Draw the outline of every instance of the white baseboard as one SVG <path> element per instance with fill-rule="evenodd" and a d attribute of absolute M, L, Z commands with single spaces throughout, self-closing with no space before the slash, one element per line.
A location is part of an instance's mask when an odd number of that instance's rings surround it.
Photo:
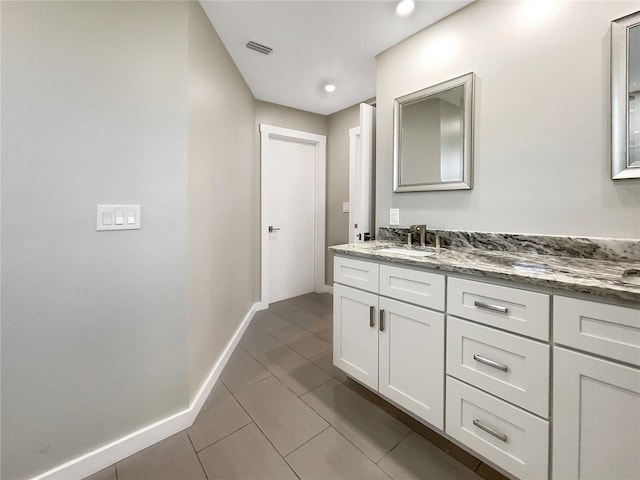
<path fill-rule="evenodd" d="M 328 285 L 325 285 L 324 288 L 325 293 L 333 294 L 333 287 Z"/>
<path fill-rule="evenodd" d="M 265 310 L 269 308 L 269 304 L 266 302 L 262 302 L 262 301 L 255 304 L 255 312 Z"/>
<path fill-rule="evenodd" d="M 181 411 L 114 441 L 106 445 L 54 468 L 35 477 L 31 480 L 57 480 L 61 479 L 70 480 L 81 479 L 92 474 L 177 433 L 191 426 L 197 417 L 201 409 L 254 315 L 259 308 L 259 303 L 254 303 L 244 318 L 213 367 L 187 409 Z"/>

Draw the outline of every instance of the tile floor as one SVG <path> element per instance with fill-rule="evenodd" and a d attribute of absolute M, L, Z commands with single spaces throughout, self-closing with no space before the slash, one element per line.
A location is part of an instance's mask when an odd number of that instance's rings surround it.
<path fill-rule="evenodd" d="M 194 424 L 188 429 L 90 476 L 89 480 L 147 480 L 280 479 L 433 479 L 471 480 L 504 478 L 492 469 L 352 381 L 332 365 L 332 296 L 325 294 L 309 294 L 273 304 L 268 310 L 256 314 Z"/>

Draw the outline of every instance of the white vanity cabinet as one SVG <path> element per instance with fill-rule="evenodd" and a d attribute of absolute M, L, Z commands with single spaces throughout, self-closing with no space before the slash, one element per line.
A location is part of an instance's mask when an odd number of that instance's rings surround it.
<path fill-rule="evenodd" d="M 336 257 L 336 271 L 334 289 L 334 364 L 355 379 L 439 429 L 444 429 L 444 314 L 418 305 L 444 305 L 444 276 L 425 272 L 340 257 Z M 379 272 L 379 279 L 371 280 L 374 271 Z M 416 305 L 397 299 L 413 301 Z M 384 293 L 395 298 L 384 297 Z M 379 286 L 379 291 L 371 291 Z M 355 287 L 371 290 L 365 291 Z"/>
<path fill-rule="evenodd" d="M 640 310 L 557 296 L 554 299 L 554 333 L 555 337 L 553 395 L 554 411 L 552 469 L 552 477 L 557 480 L 590 479 L 636 480 L 640 478 L 640 367 Z M 585 353 L 573 351 L 568 348 L 583 350 Z M 628 365 L 618 362 L 623 359 Z"/>
<path fill-rule="evenodd" d="M 589 480 L 640 480 L 640 309 L 575 298 L 494 283 L 408 267 L 336 256 L 334 295 L 334 363 L 345 372 L 489 462 L 518 479 Z"/>

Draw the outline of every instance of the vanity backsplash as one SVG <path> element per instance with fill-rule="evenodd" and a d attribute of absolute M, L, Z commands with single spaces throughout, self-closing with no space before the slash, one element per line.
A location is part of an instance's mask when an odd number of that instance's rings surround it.
<path fill-rule="evenodd" d="M 444 247 L 465 248 L 480 248 L 485 250 L 534 253 L 538 254 L 613 261 L 623 261 L 640 262 L 640 240 L 603 238 L 595 237 L 581 237 L 546 235 L 538 235 L 439 230 L 427 229 L 426 244 L 434 247 L 436 235 L 440 237 L 440 245 Z M 403 243 L 407 243 L 407 235 L 411 230 L 407 227 L 380 227 L 378 233 L 378 239 Z M 419 239 L 417 235 L 412 235 L 412 244 L 419 244 Z"/>

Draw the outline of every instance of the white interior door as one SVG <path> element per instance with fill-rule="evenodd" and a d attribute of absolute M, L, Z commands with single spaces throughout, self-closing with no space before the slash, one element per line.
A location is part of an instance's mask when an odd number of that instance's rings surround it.
<path fill-rule="evenodd" d="M 265 307 L 270 303 L 320 290 L 324 285 L 324 208 L 325 136 L 261 125 L 262 207 L 262 302 Z"/>
<path fill-rule="evenodd" d="M 269 223 L 273 230 L 268 233 L 269 239 L 270 272 L 269 283 L 269 303 L 315 291 L 314 290 L 314 265 L 315 167 L 315 146 L 307 143 L 300 143 L 287 139 L 271 139 L 270 144 L 269 207 L 268 215 Z"/>
<path fill-rule="evenodd" d="M 365 240 L 367 235 L 373 236 L 375 228 L 373 218 L 373 168 L 375 121 L 375 108 L 367 104 L 360 104 L 360 126 L 349 130 L 350 139 L 349 213 L 349 241 L 358 243 Z"/>

